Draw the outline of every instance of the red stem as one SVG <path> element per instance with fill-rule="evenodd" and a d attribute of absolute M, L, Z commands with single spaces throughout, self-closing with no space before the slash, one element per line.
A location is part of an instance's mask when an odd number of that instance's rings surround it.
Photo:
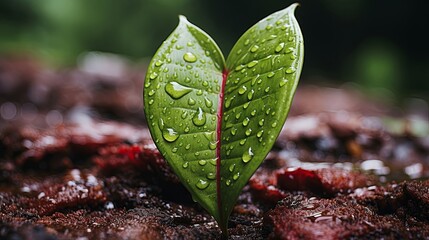
<path fill-rule="evenodd" d="M 216 158 L 216 173 L 217 195 L 217 203 L 219 211 L 220 216 L 219 216 L 221 220 L 223 218 L 222 214 L 221 193 L 220 189 L 221 181 L 220 169 L 221 163 L 221 128 L 223 113 L 224 91 L 226 82 L 229 72 L 227 69 L 224 69 L 222 73 L 222 82 L 219 97 L 217 116 L 217 126 L 216 133 L 217 137 Z"/>

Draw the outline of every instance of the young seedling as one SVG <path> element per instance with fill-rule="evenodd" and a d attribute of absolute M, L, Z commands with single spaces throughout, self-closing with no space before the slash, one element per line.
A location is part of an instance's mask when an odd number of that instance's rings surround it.
<path fill-rule="evenodd" d="M 286 119 L 299 78 L 303 61 L 303 37 L 293 13 L 298 4 L 294 4 L 287 8 L 272 14 L 260 21 L 244 33 L 232 49 L 226 61 L 219 48 L 210 36 L 181 16 L 178 26 L 157 51 L 150 63 L 144 85 L 144 106 L 149 128 L 156 145 L 166 160 L 196 201 L 202 205 L 217 221 L 224 235 L 227 235 L 228 218 L 242 189 L 264 159 L 272 147 Z"/>

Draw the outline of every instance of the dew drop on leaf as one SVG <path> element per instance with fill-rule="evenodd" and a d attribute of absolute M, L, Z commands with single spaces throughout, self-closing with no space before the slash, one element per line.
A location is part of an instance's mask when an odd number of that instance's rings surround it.
<path fill-rule="evenodd" d="M 210 142 L 209 145 L 209 149 L 213 150 L 216 149 L 217 145 L 217 142 Z"/>
<path fill-rule="evenodd" d="M 254 60 L 250 62 L 247 64 L 248 69 L 249 68 L 251 68 L 257 65 L 258 63 L 258 61 L 256 60 Z"/>
<path fill-rule="evenodd" d="M 152 72 L 149 77 L 152 81 L 153 80 L 158 77 L 158 74 L 156 72 Z"/>
<path fill-rule="evenodd" d="M 282 51 L 284 49 L 285 43 L 282 42 L 278 44 L 275 49 L 275 52 L 278 53 Z"/>
<path fill-rule="evenodd" d="M 247 126 L 249 123 L 250 119 L 247 117 L 243 120 L 242 124 L 243 126 Z"/>
<path fill-rule="evenodd" d="M 255 52 L 259 49 L 259 46 L 258 45 L 254 45 L 250 50 L 250 52 L 254 53 Z"/>
<path fill-rule="evenodd" d="M 165 90 L 168 95 L 174 99 L 178 99 L 182 97 L 192 91 L 190 88 L 183 86 L 176 82 L 170 82 L 165 85 Z"/>
<path fill-rule="evenodd" d="M 246 143 L 247 139 L 243 139 L 238 143 L 242 146 Z"/>
<path fill-rule="evenodd" d="M 196 103 L 196 101 L 194 99 L 190 98 L 188 100 L 188 104 L 191 105 L 195 105 Z"/>
<path fill-rule="evenodd" d="M 209 182 L 205 180 L 201 179 L 199 179 L 196 184 L 196 187 L 201 190 L 202 190 L 206 189 L 209 185 Z"/>
<path fill-rule="evenodd" d="M 272 78 L 275 74 L 275 72 L 269 72 L 267 75 L 268 78 Z"/>
<path fill-rule="evenodd" d="M 289 67 L 291 68 L 286 69 L 286 73 L 293 73 L 297 70 L 293 67 Z"/>
<path fill-rule="evenodd" d="M 202 109 L 199 107 L 197 111 L 192 119 L 193 123 L 197 126 L 203 126 L 206 122 L 206 113 L 204 113 Z"/>
<path fill-rule="evenodd" d="M 189 162 L 186 162 L 182 164 L 182 166 L 184 169 L 188 168 L 189 164 Z"/>
<path fill-rule="evenodd" d="M 168 142 L 172 142 L 176 141 L 179 136 L 179 134 L 172 128 L 166 128 L 163 132 L 163 138 Z"/>
<path fill-rule="evenodd" d="M 183 55 L 183 59 L 187 62 L 192 63 L 196 62 L 197 58 L 193 53 L 188 52 Z"/>
<path fill-rule="evenodd" d="M 160 60 L 159 60 L 155 62 L 155 66 L 158 67 L 162 66 L 163 64 L 164 63 Z"/>
<path fill-rule="evenodd" d="M 206 160 L 199 160 L 198 163 L 200 166 L 205 166 L 207 162 Z"/>
<path fill-rule="evenodd" d="M 231 127 L 231 135 L 235 136 L 237 131 L 237 128 L 233 127 L 232 129 Z"/>
<path fill-rule="evenodd" d="M 238 171 L 237 173 L 233 175 L 233 180 L 237 180 L 239 178 L 240 174 Z"/>
<path fill-rule="evenodd" d="M 260 127 L 261 125 L 261 128 L 264 124 L 265 119 L 264 121 L 264 119 L 260 119 L 258 123 Z"/>
<path fill-rule="evenodd" d="M 232 185 L 231 184 L 231 180 L 227 179 L 229 180 L 226 180 L 225 184 L 228 186 Z"/>
<path fill-rule="evenodd" d="M 250 136 L 250 135 L 252 131 L 252 129 L 250 128 L 246 130 L 245 133 L 246 136 Z"/>
<path fill-rule="evenodd" d="M 215 174 L 210 172 L 211 173 L 208 173 L 206 177 L 208 178 L 206 179 L 212 180 L 216 179 L 216 175 Z"/>
<path fill-rule="evenodd" d="M 190 144 L 187 144 L 185 147 L 186 150 L 189 150 L 191 146 Z"/>
<path fill-rule="evenodd" d="M 209 108 L 213 106 L 213 103 L 210 99 L 206 98 L 205 99 L 205 103 L 206 107 L 207 107 Z"/>
<path fill-rule="evenodd" d="M 248 150 L 249 151 L 244 152 L 242 156 L 242 160 L 244 163 L 248 163 L 253 158 L 254 154 L 252 151 L 252 150 L 251 146 Z"/>
<path fill-rule="evenodd" d="M 251 89 L 247 96 L 248 98 L 248 100 L 252 100 L 254 92 L 254 91 L 255 90 Z"/>
<path fill-rule="evenodd" d="M 241 96 L 243 94 L 247 91 L 247 87 L 244 85 L 243 85 L 239 88 L 238 92 Z"/>
<path fill-rule="evenodd" d="M 229 167 L 229 171 L 232 172 L 234 171 L 236 164 L 231 164 Z"/>

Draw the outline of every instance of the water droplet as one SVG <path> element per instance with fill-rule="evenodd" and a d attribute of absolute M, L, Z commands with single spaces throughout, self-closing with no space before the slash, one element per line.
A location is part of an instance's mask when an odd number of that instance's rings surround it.
<path fill-rule="evenodd" d="M 185 133 L 187 133 L 191 130 L 190 129 L 187 125 L 184 130 Z"/>
<path fill-rule="evenodd" d="M 273 127 L 273 128 L 277 126 L 277 121 L 276 121 L 274 122 L 273 122 L 271 126 Z"/>
<path fill-rule="evenodd" d="M 232 172 L 234 171 L 236 164 L 231 164 L 229 167 L 229 171 Z"/>
<path fill-rule="evenodd" d="M 281 25 L 283 23 L 283 19 L 280 19 L 276 21 L 276 25 Z"/>
<path fill-rule="evenodd" d="M 165 85 L 165 90 L 169 96 L 175 99 L 178 99 L 182 97 L 192 91 L 190 88 L 183 86 L 176 82 L 170 82 Z"/>
<path fill-rule="evenodd" d="M 267 93 L 270 91 L 270 87 L 267 87 L 267 89 L 266 87 L 264 91 Z"/>
<path fill-rule="evenodd" d="M 163 138 L 168 142 L 172 142 L 176 141 L 179 136 L 179 135 L 174 129 L 170 128 L 166 128 L 164 132 L 163 130 Z"/>
<path fill-rule="evenodd" d="M 231 180 L 227 179 L 229 180 L 226 180 L 225 184 L 228 186 L 232 185 L 231 184 Z"/>
<path fill-rule="evenodd" d="M 246 143 L 247 139 L 243 139 L 238 143 L 242 146 Z"/>
<path fill-rule="evenodd" d="M 181 118 L 184 119 L 187 117 L 188 113 L 187 111 L 183 111 L 181 115 Z"/>
<path fill-rule="evenodd" d="M 241 112 L 240 112 L 236 114 L 235 118 L 238 120 L 241 116 Z"/>
<path fill-rule="evenodd" d="M 190 98 L 188 100 L 188 104 L 191 105 L 195 105 L 196 101 L 194 99 Z"/>
<path fill-rule="evenodd" d="M 205 166 L 207 163 L 207 161 L 205 160 L 199 160 L 198 163 L 200 166 Z"/>
<path fill-rule="evenodd" d="M 257 109 L 255 109 L 251 111 L 251 116 L 255 116 L 257 111 L 255 110 Z"/>
<path fill-rule="evenodd" d="M 200 154 L 200 152 L 195 152 L 194 154 L 195 156 L 199 156 Z"/>
<path fill-rule="evenodd" d="M 294 60 L 298 57 L 296 55 L 292 54 L 290 57 L 291 60 Z"/>
<path fill-rule="evenodd" d="M 186 169 L 189 165 L 189 162 L 186 162 L 182 164 L 182 167 Z"/>
<path fill-rule="evenodd" d="M 290 68 L 286 69 L 286 73 L 289 74 L 293 73 L 297 70 L 293 67 L 288 67 Z"/>
<path fill-rule="evenodd" d="M 236 67 L 235 70 L 235 71 L 239 71 L 243 69 L 244 67 L 244 65 L 240 65 Z"/>
<path fill-rule="evenodd" d="M 241 96 L 243 94 L 247 91 L 247 87 L 243 85 L 239 88 L 238 92 Z"/>
<path fill-rule="evenodd" d="M 155 94 L 155 90 L 151 89 L 153 90 L 150 90 L 148 94 L 149 96 L 153 96 Z"/>
<path fill-rule="evenodd" d="M 247 38 L 244 43 L 245 46 L 247 46 L 250 42 L 249 38 L 248 40 Z"/>
<path fill-rule="evenodd" d="M 250 127 L 249 130 L 248 128 L 245 132 L 245 135 L 248 136 L 251 134 L 252 130 Z"/>
<path fill-rule="evenodd" d="M 271 110 L 271 108 L 268 108 L 265 113 L 267 114 L 265 115 L 269 115 L 269 114 Z"/>
<path fill-rule="evenodd" d="M 231 150 L 227 150 L 226 155 L 229 156 L 231 152 Z"/>
<path fill-rule="evenodd" d="M 196 184 L 196 187 L 201 190 L 202 190 L 206 189 L 209 185 L 209 182 L 205 180 L 199 179 Z"/>
<path fill-rule="evenodd" d="M 149 81 L 145 81 L 145 85 L 143 85 L 147 88 L 150 87 L 151 83 Z"/>
<path fill-rule="evenodd" d="M 289 43 L 290 42 L 294 41 L 295 38 L 292 36 L 288 38 Z"/>
<path fill-rule="evenodd" d="M 288 49 L 287 47 L 286 53 L 290 53 L 294 52 L 294 48 L 293 47 L 289 47 Z"/>
<path fill-rule="evenodd" d="M 249 151 L 244 152 L 242 156 L 242 160 L 244 163 L 248 163 L 253 158 L 254 154 L 252 151 L 252 150 L 251 146 L 248 150 Z"/>
<path fill-rule="evenodd" d="M 205 97 L 205 103 L 206 107 L 210 108 L 211 107 L 213 106 L 213 102 L 209 99 Z"/>
<path fill-rule="evenodd" d="M 159 66 L 163 65 L 163 62 L 160 60 L 159 60 L 155 62 L 155 66 L 157 67 L 161 67 Z"/>
<path fill-rule="evenodd" d="M 268 30 L 272 29 L 273 26 L 270 24 L 268 25 L 267 25 L 265 29 Z"/>
<path fill-rule="evenodd" d="M 197 96 L 201 96 L 203 93 L 203 92 L 200 88 L 196 93 Z"/>
<path fill-rule="evenodd" d="M 279 86 L 282 87 L 286 84 L 288 80 L 286 79 L 282 79 L 284 80 L 280 81 Z"/>
<path fill-rule="evenodd" d="M 275 74 L 275 72 L 271 72 L 267 74 L 267 77 L 270 78 L 274 76 Z"/>
<path fill-rule="evenodd" d="M 249 123 L 250 119 L 247 117 L 243 120 L 242 124 L 243 126 L 247 126 Z"/>
<path fill-rule="evenodd" d="M 197 126 L 203 126 L 206 122 L 206 115 L 200 107 L 199 107 L 197 111 L 192 119 L 193 123 Z"/>
<path fill-rule="evenodd" d="M 243 109 L 247 109 L 249 107 L 250 103 L 251 102 L 247 102 L 243 105 Z"/>
<path fill-rule="evenodd" d="M 236 53 L 237 55 L 241 54 L 242 50 L 243 49 L 239 49 Z"/>
<path fill-rule="evenodd" d="M 209 149 L 213 150 L 216 149 L 217 145 L 217 142 L 210 142 L 209 145 Z"/>
<path fill-rule="evenodd" d="M 164 129 L 165 123 L 164 125 L 164 120 L 161 118 L 159 118 L 158 123 L 159 129 L 162 130 Z"/>
<path fill-rule="evenodd" d="M 231 128 L 231 135 L 235 136 L 237 131 L 237 128 L 233 128 L 235 127 Z"/>
<path fill-rule="evenodd" d="M 149 105 L 152 105 L 154 102 L 154 100 L 152 99 L 150 100 L 149 101 Z"/>
<path fill-rule="evenodd" d="M 254 53 L 255 52 L 259 49 L 259 46 L 258 45 L 254 45 L 250 50 L 250 52 Z"/>
<path fill-rule="evenodd" d="M 207 81 L 203 81 L 202 85 L 206 87 L 207 85 L 208 87 L 208 82 Z"/>
<path fill-rule="evenodd" d="M 247 96 L 248 98 L 248 100 L 252 100 L 254 92 L 254 91 L 255 90 L 251 89 Z"/>
<path fill-rule="evenodd" d="M 216 174 L 212 173 L 208 173 L 207 176 L 208 179 L 211 180 L 217 179 L 216 178 Z"/>
<path fill-rule="evenodd" d="M 238 171 L 237 173 L 233 175 L 233 180 L 237 180 L 239 178 L 240 174 Z"/>
<path fill-rule="evenodd" d="M 257 133 L 257 137 L 260 138 L 263 134 L 263 132 L 265 131 L 261 130 Z"/>
<path fill-rule="evenodd" d="M 191 146 L 190 144 L 187 144 L 185 147 L 186 150 L 189 150 Z"/>
<path fill-rule="evenodd" d="M 247 64 L 248 69 L 249 68 L 251 68 L 257 65 L 258 63 L 258 61 L 256 60 L 254 60 L 250 62 Z"/>
<path fill-rule="evenodd" d="M 190 41 L 188 43 L 187 41 L 187 46 L 191 47 L 192 45 L 193 47 L 194 43 Z"/>
<path fill-rule="evenodd" d="M 236 96 L 232 96 L 232 97 L 226 100 L 225 103 L 225 108 L 229 108 L 231 104 L 231 103 L 235 97 Z"/>
<path fill-rule="evenodd" d="M 259 126 L 263 126 L 264 124 L 265 119 L 264 121 L 264 119 L 260 119 L 259 123 L 258 121 Z"/>
<path fill-rule="evenodd" d="M 285 43 L 281 42 L 282 43 L 279 43 L 275 49 L 275 52 L 278 53 L 282 51 L 284 49 Z"/>
<path fill-rule="evenodd" d="M 184 54 L 183 57 L 183 58 L 186 62 L 193 63 L 197 60 L 197 57 L 192 53 L 188 52 Z"/>
<path fill-rule="evenodd" d="M 152 72 L 149 77 L 151 80 L 152 80 L 158 77 L 158 74 L 156 72 Z"/>

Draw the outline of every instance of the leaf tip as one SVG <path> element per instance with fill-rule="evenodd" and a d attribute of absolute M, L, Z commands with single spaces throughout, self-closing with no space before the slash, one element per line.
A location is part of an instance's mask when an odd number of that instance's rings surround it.
<path fill-rule="evenodd" d="M 189 22 L 186 17 L 186 16 L 183 15 L 179 15 L 179 21 L 180 23 L 184 22 L 185 23 Z"/>

